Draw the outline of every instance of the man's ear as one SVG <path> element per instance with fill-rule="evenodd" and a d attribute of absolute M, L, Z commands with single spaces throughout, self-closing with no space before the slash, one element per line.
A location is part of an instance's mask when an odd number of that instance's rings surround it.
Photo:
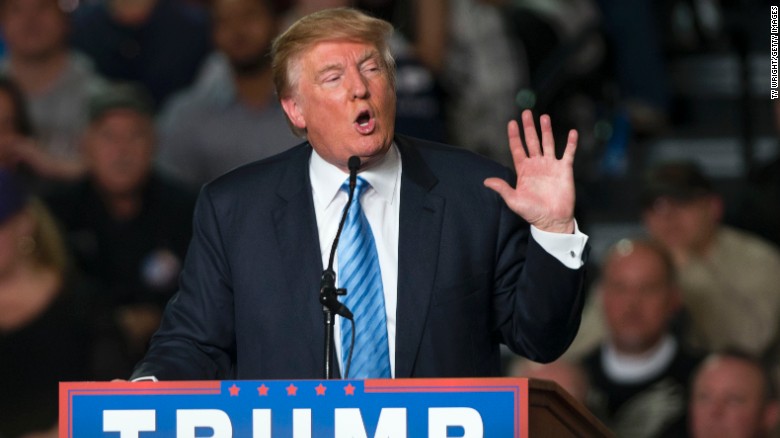
<path fill-rule="evenodd" d="M 281 103 L 284 110 L 292 124 L 297 128 L 302 130 L 306 130 L 306 125 L 305 118 L 299 106 L 294 97 L 286 97 L 281 99 Z"/>

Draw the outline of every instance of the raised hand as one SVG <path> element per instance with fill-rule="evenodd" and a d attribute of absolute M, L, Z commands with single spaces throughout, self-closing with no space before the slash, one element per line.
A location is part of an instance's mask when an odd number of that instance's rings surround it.
<path fill-rule="evenodd" d="M 514 188 L 499 178 L 489 178 L 484 181 L 485 185 L 498 193 L 510 209 L 540 230 L 551 232 L 570 233 L 574 231 L 574 211 L 575 193 L 573 175 L 573 164 L 577 143 L 578 135 L 575 129 L 569 132 L 566 146 L 561 160 L 555 157 L 555 147 L 550 118 L 547 114 L 540 117 L 542 139 L 540 143 L 531 110 L 526 110 L 521 114 L 527 154 L 523 146 L 518 123 L 513 120 L 508 123 L 508 138 L 517 177 L 516 184 Z"/>

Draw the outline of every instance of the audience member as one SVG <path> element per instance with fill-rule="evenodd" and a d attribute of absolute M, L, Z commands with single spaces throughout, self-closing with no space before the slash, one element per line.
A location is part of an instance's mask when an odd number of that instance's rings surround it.
<path fill-rule="evenodd" d="M 603 80 L 602 73 L 606 56 L 605 36 L 601 29 L 601 17 L 595 0 L 549 0 L 542 2 L 534 0 L 481 0 L 500 7 L 507 24 L 507 31 L 521 51 L 530 79 L 528 89 L 524 89 L 517 102 L 522 107 L 531 106 L 540 111 L 556 113 L 560 112 L 562 116 L 572 117 L 574 101 L 582 101 L 586 95 L 602 97 L 601 90 L 591 89 Z"/>
<path fill-rule="evenodd" d="M 505 149 L 499 134 L 506 121 L 516 117 L 520 110 L 533 107 L 535 103 L 533 97 L 526 98 L 520 91 L 530 88 L 529 60 L 524 42 L 518 36 L 516 17 L 522 15 L 512 11 L 533 11 L 539 16 L 559 24 L 560 35 L 544 34 L 540 38 L 538 32 L 532 43 L 543 46 L 559 43 L 561 35 L 569 36 L 595 21 L 595 9 L 588 0 L 568 1 L 553 4 L 502 0 L 431 0 L 424 2 L 401 2 L 394 8 L 377 8 L 382 10 L 392 9 L 394 23 L 410 42 L 410 47 L 426 67 L 435 74 L 442 91 L 446 133 L 449 141 L 463 146 L 507 165 L 511 164 L 511 158 Z M 389 3 L 380 1 L 366 1 L 366 3 Z"/>
<path fill-rule="evenodd" d="M 735 227 L 754 233 L 770 242 L 776 247 L 780 247 L 780 201 L 780 154 L 770 161 L 761 164 L 753 171 L 735 199 L 734 205 L 728 208 L 724 222 Z"/>
<path fill-rule="evenodd" d="M 776 246 L 780 246 L 780 221 L 780 167 L 780 152 L 768 162 L 756 163 L 756 168 L 752 170 L 734 205 L 729 205 L 726 222 L 735 226 L 751 231 L 769 240 Z M 780 151 L 780 99 L 775 99 L 772 103 L 772 110 L 776 150 Z"/>
<path fill-rule="evenodd" d="M 515 104 L 516 93 L 528 82 L 528 71 L 522 47 L 518 47 L 508 33 L 507 24 L 499 7 L 494 4 L 501 1 L 471 0 L 457 0 L 397 1 L 391 6 L 392 1 L 364 0 L 365 9 L 380 11 L 384 18 L 391 20 L 407 42 L 406 49 L 432 74 L 441 94 L 444 129 L 447 142 L 457 144 L 511 166 L 511 157 L 505 147 L 506 139 L 501 137 L 507 121 L 517 117 L 520 111 Z"/>
<path fill-rule="evenodd" d="M 450 141 L 506 164 L 512 163 L 501 134 L 506 122 L 516 117 L 519 110 L 515 103 L 515 96 L 522 87 L 528 83 L 529 77 L 522 48 L 514 44 L 508 33 L 499 8 L 487 2 L 476 0 L 447 0 L 448 20 L 446 27 L 448 35 L 441 76 L 441 81 L 446 97 L 446 124 Z"/>
<path fill-rule="evenodd" d="M 372 15 L 393 23 L 396 31 L 402 34 L 404 40 L 408 41 L 415 58 L 428 70 L 435 75 L 440 75 L 444 66 L 444 60 L 449 39 L 449 17 L 450 9 L 449 0 L 431 0 L 423 2 L 404 0 L 358 0 L 351 5 L 366 11 Z M 298 0 L 295 4 L 321 4 L 321 0 Z M 339 0 L 341 4 L 348 3 L 343 0 Z"/>
<path fill-rule="evenodd" d="M 71 50 L 68 44 L 69 19 L 57 0 L 7 0 L 0 5 L 0 26 L 8 54 L 0 62 L 0 72 L 12 78 L 22 91 L 26 100 L 37 142 L 19 142 L 16 147 L 18 159 L 22 160 L 39 175 L 47 179 L 75 179 L 83 173 L 84 165 L 80 147 L 80 136 L 86 126 L 88 99 L 103 83 L 86 57 Z"/>
<path fill-rule="evenodd" d="M 721 224 L 723 200 L 714 189 L 711 182 L 693 162 L 668 162 L 658 164 L 648 172 L 642 191 L 642 219 L 650 235 L 663 244 L 672 255 L 678 271 L 683 300 L 690 317 L 690 327 L 686 329 L 686 337 L 693 345 L 712 351 L 734 345 L 758 356 L 765 355 L 776 340 L 780 327 L 780 252 L 767 242 L 756 236 Z"/>
<path fill-rule="evenodd" d="M 159 158 L 162 168 L 197 188 L 203 184 L 237 166 L 276 154 L 301 141 L 290 132 L 283 111 L 274 92 L 269 52 L 272 40 L 279 30 L 279 19 L 270 0 L 216 0 L 212 3 L 214 24 L 213 37 L 219 52 L 210 58 L 204 80 L 183 94 L 173 99 L 161 116 L 160 129 L 161 138 Z"/>
<path fill-rule="evenodd" d="M 584 357 L 583 363 L 591 384 L 588 405 L 597 416 L 620 437 L 665 437 L 684 436 L 686 429 L 686 409 L 688 397 L 688 382 L 699 360 L 697 356 L 686 351 L 670 332 L 670 322 L 680 309 L 680 298 L 676 283 L 674 266 L 669 255 L 660 245 L 652 241 L 639 239 L 632 240 L 624 239 L 613 246 L 606 257 L 598 286 L 608 334 L 601 346 Z"/>
<path fill-rule="evenodd" d="M 189 86 L 210 49 L 208 16 L 206 11 L 195 3 L 182 0 L 111 0 L 109 1 L 85 2 L 73 13 L 72 43 L 93 59 L 99 72 L 107 78 L 116 81 L 141 82 L 149 90 L 157 108 L 174 92 Z"/>
<path fill-rule="evenodd" d="M 605 31 L 609 42 L 614 63 L 613 69 L 620 94 L 620 103 L 627 111 L 633 131 L 639 134 L 654 135 L 668 125 L 672 99 L 671 80 L 668 73 L 664 51 L 660 10 L 666 2 L 656 2 L 649 0 L 637 0 L 628 2 L 619 0 L 596 0 L 595 3 L 599 6 Z"/>
<path fill-rule="evenodd" d="M 100 317 L 103 313 L 97 304 L 94 287 L 70 269 L 63 241 L 53 219 L 40 201 L 30 196 L 23 184 L 8 171 L 0 169 L 0 358 L 0 436 L 5 438 L 28 437 L 57 437 L 58 382 L 106 379 L 123 369 L 113 368 L 109 363 L 117 349 L 109 349 L 110 342 L 105 342 L 112 332 Z"/>
<path fill-rule="evenodd" d="M 613 112 L 611 104 L 614 91 L 609 73 L 606 38 L 602 29 L 600 15 L 594 0 L 480 0 L 500 6 L 502 17 L 506 23 L 506 31 L 517 52 L 515 56 L 528 74 L 512 97 L 518 109 L 532 108 L 537 112 L 549 114 L 554 120 L 563 120 L 583 134 L 580 138 L 581 152 L 574 172 L 578 181 L 578 201 L 589 196 L 584 190 L 587 186 L 579 187 L 581 182 L 603 175 L 600 167 L 606 156 L 610 157 L 609 163 L 617 162 L 618 166 L 610 166 L 607 170 L 619 172 L 625 169 L 625 154 L 623 149 L 605 147 L 607 138 L 617 146 L 625 146 L 623 131 L 607 123 Z M 605 154 L 605 150 L 616 150 L 620 153 Z M 605 136 L 606 131 L 613 135 Z"/>
<path fill-rule="evenodd" d="M 112 87 L 94 99 L 90 109 L 91 122 L 85 135 L 85 153 L 88 164 L 88 176 L 49 198 L 52 209 L 65 228 L 68 240 L 82 269 L 97 278 L 116 312 L 115 317 L 128 343 L 130 362 L 136 361 L 145 350 L 148 339 L 157 327 L 163 306 L 176 289 L 179 270 L 191 233 L 191 219 L 194 206 L 194 195 L 162 177 L 152 166 L 155 144 L 151 104 L 137 89 L 125 83 Z"/>
<path fill-rule="evenodd" d="M 329 8 L 333 8 L 353 6 L 356 2 L 353 0 L 292 0 L 287 3 L 289 3 L 289 7 L 285 9 L 282 25 L 283 29 L 286 29 L 296 21 L 302 17 L 321 10 Z"/>
<path fill-rule="evenodd" d="M 543 2 L 532 0 L 481 0 L 500 6 L 508 16 L 509 24 L 508 31 L 520 38 L 527 60 L 528 67 L 532 77 L 536 74 L 551 74 L 551 70 L 544 68 L 565 60 L 575 60 L 564 67 L 559 63 L 560 68 L 577 70 L 581 73 L 586 64 L 593 64 L 603 56 L 594 46 L 586 54 L 575 49 L 577 45 L 594 42 L 590 39 L 600 22 L 600 15 L 595 0 L 550 0 Z M 543 81 L 545 78 L 536 78 L 534 82 Z M 569 50 L 568 54 L 561 53 L 561 50 Z"/>
<path fill-rule="evenodd" d="M 692 385 L 692 395 L 690 405 L 690 430 L 692 438 L 769 438 L 777 427 L 780 410 L 775 385 L 769 372 L 757 358 L 746 353 L 736 350 L 714 353 L 706 359 L 696 372 Z"/>

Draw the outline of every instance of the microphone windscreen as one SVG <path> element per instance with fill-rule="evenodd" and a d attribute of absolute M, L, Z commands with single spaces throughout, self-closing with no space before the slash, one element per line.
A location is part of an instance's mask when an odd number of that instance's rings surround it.
<path fill-rule="evenodd" d="M 348 168 L 351 172 L 355 172 L 359 169 L 361 162 L 360 158 L 356 156 L 351 156 L 348 160 Z"/>

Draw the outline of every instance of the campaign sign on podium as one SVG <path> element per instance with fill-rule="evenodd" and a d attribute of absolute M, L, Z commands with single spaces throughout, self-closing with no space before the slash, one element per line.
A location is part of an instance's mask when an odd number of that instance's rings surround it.
<path fill-rule="evenodd" d="M 60 438 L 112 437 L 129 438 L 178 437 L 247 437 L 252 438 L 367 437 L 411 438 L 484 437 L 528 437 L 528 380 L 520 378 L 484 378 L 480 379 L 419 379 L 248 381 L 130 382 L 60 382 Z"/>

